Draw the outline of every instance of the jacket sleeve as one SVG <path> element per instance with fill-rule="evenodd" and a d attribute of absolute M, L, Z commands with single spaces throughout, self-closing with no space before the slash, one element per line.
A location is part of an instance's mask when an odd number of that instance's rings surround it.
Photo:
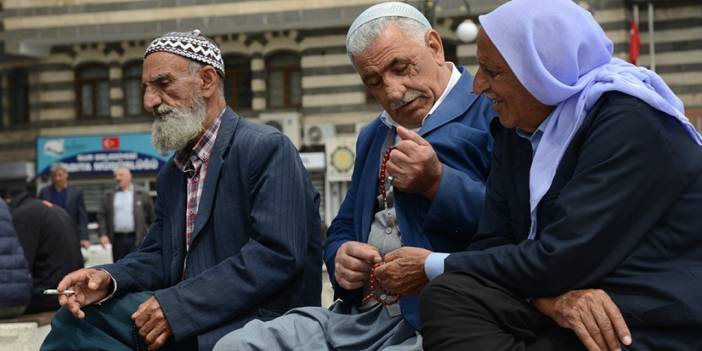
<path fill-rule="evenodd" d="M 618 266 L 677 198 L 692 175 L 686 173 L 679 156 L 672 152 L 665 137 L 661 133 L 661 126 L 654 124 L 652 116 L 642 116 L 639 110 L 615 106 L 602 111 L 580 147 L 573 175 L 549 206 L 553 206 L 549 212 L 554 214 L 539 235 L 538 240 L 525 240 L 517 244 L 496 246 L 482 251 L 470 251 L 452 254 L 445 259 L 446 271 L 466 271 L 476 273 L 525 297 L 555 296 L 569 290 L 591 286 L 608 274 Z"/>
<path fill-rule="evenodd" d="M 456 169 L 443 163 L 439 190 L 432 201 L 423 224 L 424 232 L 438 232 L 451 235 L 471 235 L 476 231 L 484 202 L 485 188 L 484 182 L 476 177 L 478 173 L 474 170 L 464 168 Z"/>
<path fill-rule="evenodd" d="M 351 298 L 361 290 L 359 289 L 349 291 L 339 286 L 335 278 L 335 259 L 338 249 L 345 243 L 349 241 L 360 241 L 361 233 L 356 233 L 354 228 L 358 227 L 354 223 L 354 210 L 357 205 L 356 196 L 358 190 L 358 186 L 362 180 L 363 164 L 368 150 L 361 148 L 369 146 L 361 142 L 370 138 L 369 134 L 371 130 L 369 126 L 364 129 L 359 137 L 356 147 L 356 158 L 352 175 L 351 185 L 341 205 L 337 215 L 333 220 L 327 232 L 327 238 L 324 250 L 324 258 L 329 277 L 335 292 L 335 297 L 346 300 Z"/>
<path fill-rule="evenodd" d="M 314 204 L 316 193 L 311 186 L 305 169 L 296 150 L 287 137 L 278 133 L 259 136 L 252 140 L 255 144 L 251 146 L 252 154 L 248 159 L 248 200 L 242 195 L 242 201 L 249 201 L 251 230 L 248 241 L 237 254 L 198 274 L 171 287 L 156 291 L 155 295 L 169 320 L 189 322 L 170 325 L 176 340 L 209 330 L 250 310 L 281 290 L 303 269 L 309 243 L 313 235 L 320 235 L 318 207 Z M 318 220 L 310 220 L 315 215 Z"/>
<path fill-rule="evenodd" d="M 437 233 L 470 238 L 476 231 L 483 207 L 485 194 L 485 182 L 490 166 L 490 156 L 493 143 L 492 137 L 489 132 L 489 121 L 494 115 L 487 100 L 481 97 L 470 108 L 467 113 L 473 116 L 471 118 L 483 122 L 470 126 L 462 124 L 454 124 L 450 126 L 451 130 L 447 131 L 455 143 L 448 148 L 442 142 L 436 151 L 442 164 L 442 172 L 438 191 L 432 200 L 423 223 L 424 233 Z"/>

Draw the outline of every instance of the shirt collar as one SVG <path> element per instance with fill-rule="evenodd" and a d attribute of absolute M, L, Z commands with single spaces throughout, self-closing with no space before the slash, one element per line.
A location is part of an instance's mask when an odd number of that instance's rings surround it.
<path fill-rule="evenodd" d="M 461 74 L 456 65 L 450 62 L 446 61 L 446 63 L 450 65 L 451 69 L 451 75 L 448 83 L 445 89 L 440 97 L 436 101 L 432 107 L 427 115 L 422 120 L 421 125 L 423 125 L 425 120 L 433 113 L 448 95 L 453 88 L 461 78 Z M 396 128 L 400 124 L 393 120 L 391 116 L 385 110 L 381 112 L 379 117 L 382 123 L 386 125 L 389 128 Z M 420 128 L 416 128 L 415 131 Z"/>
<path fill-rule="evenodd" d="M 115 187 L 116 192 L 123 192 L 121 191 L 128 192 L 132 192 L 134 188 L 133 184 L 131 183 L 130 183 L 127 189 L 128 190 L 123 190 L 118 186 Z"/>
<path fill-rule="evenodd" d="M 536 151 L 543 135 L 547 123 L 551 118 L 555 112 L 551 112 L 540 124 L 537 128 L 533 133 L 528 133 L 518 128 L 515 129 L 516 134 L 521 137 L 530 141 L 532 148 L 533 155 Z"/>
<path fill-rule="evenodd" d="M 188 172 L 193 161 L 206 162 L 209 158 L 221 121 L 221 117 L 226 109 L 226 108 L 219 114 L 194 145 L 193 147 L 184 149 L 177 153 L 174 158 L 174 162 L 177 168 L 183 172 Z"/>

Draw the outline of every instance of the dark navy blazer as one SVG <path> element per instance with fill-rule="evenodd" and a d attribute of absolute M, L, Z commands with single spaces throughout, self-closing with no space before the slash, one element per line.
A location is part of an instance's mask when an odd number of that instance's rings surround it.
<path fill-rule="evenodd" d="M 77 233 L 79 240 L 89 240 L 87 228 L 88 220 L 88 213 L 85 206 L 83 193 L 82 190 L 74 186 L 69 185 L 66 189 L 66 205 L 65 209 L 75 223 Z M 39 191 L 38 199 L 51 201 L 51 192 L 54 191 L 51 185 L 47 185 Z"/>
<path fill-rule="evenodd" d="M 484 184 L 488 175 L 492 139 L 489 132 L 490 121 L 494 116 L 487 99 L 472 95 L 472 76 L 462 68 L 458 68 L 463 75 L 441 104 L 425 122 L 418 134 L 431 143 L 442 164 L 442 172 L 439 191 L 431 202 L 418 194 L 408 194 L 395 190 L 395 202 L 403 246 L 413 246 L 441 252 L 451 252 L 463 250 L 467 247 L 476 229 L 484 198 Z M 378 193 L 378 177 L 382 147 L 390 129 L 377 118 L 362 130 L 357 141 L 356 157 L 351 186 L 341 206 L 339 213 L 330 226 L 325 251 L 326 264 L 338 297 L 353 302 L 360 302 L 360 290 L 346 291 L 337 285 L 334 276 L 334 260 L 338 248 L 347 241 L 367 242 L 376 207 L 376 197 Z M 418 296 L 406 296 L 401 299 L 402 314 L 415 328 L 419 328 Z"/>
<path fill-rule="evenodd" d="M 170 160 L 160 172 L 157 182 L 156 218 L 142 246 L 115 264 L 103 267 L 117 280 L 118 293 L 153 290 L 172 329 L 175 343 L 187 338 L 197 336 L 200 350 L 210 350 L 221 336 L 240 327 L 253 318 L 270 319 L 298 306 L 320 305 L 321 291 L 321 229 L 318 209 L 319 195 L 312 185 L 296 150 L 288 138 L 271 127 L 254 124 L 243 119 L 228 108 L 224 113 L 211 157 L 196 219 L 191 247 L 186 255 L 185 241 L 186 177 Z M 183 273 L 183 262 L 187 255 L 187 267 Z"/>
<path fill-rule="evenodd" d="M 555 296 L 573 289 L 600 288 L 609 294 L 620 309 L 632 333 L 633 343 L 629 350 L 702 350 L 702 178 L 702 148 L 694 142 L 677 121 L 637 99 L 621 93 L 611 92 L 604 95 L 592 109 L 575 135 L 558 168 L 552 185 L 539 204 L 537 240 L 526 240 L 530 226 L 528 181 L 532 150 L 528 141 L 516 135 L 514 129 L 506 129 L 495 123 L 495 147 L 491 173 L 487 186 L 486 205 L 477 235 L 470 251 L 449 255 L 445 261 L 446 271 L 467 271 L 476 273 L 525 297 Z"/>

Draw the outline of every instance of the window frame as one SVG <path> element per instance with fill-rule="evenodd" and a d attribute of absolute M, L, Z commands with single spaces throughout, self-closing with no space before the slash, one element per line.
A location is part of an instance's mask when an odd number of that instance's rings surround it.
<path fill-rule="evenodd" d="M 277 51 L 269 54 L 265 57 L 266 77 L 266 107 L 274 109 L 299 109 L 302 105 L 302 99 L 303 95 L 302 90 L 302 78 L 301 55 L 295 51 L 287 50 L 282 51 Z M 271 101 L 270 77 L 271 73 L 279 71 L 282 72 L 283 78 L 283 100 L 281 106 L 272 106 Z M 299 71 L 300 76 L 299 81 L 299 102 L 291 102 L 292 91 L 291 74 Z M 282 67 L 273 67 L 272 63 L 275 58 L 286 57 L 295 57 L 297 64 L 295 65 L 282 65 Z"/>
<path fill-rule="evenodd" d="M 29 74 L 29 70 L 24 67 L 19 67 L 8 70 L 7 77 L 7 85 L 5 90 L 7 91 L 7 100 L 8 104 L 7 108 L 8 116 L 8 123 L 10 126 L 21 125 L 27 125 L 30 121 L 30 110 L 29 97 L 30 93 Z M 22 82 L 17 86 L 18 76 Z M 25 94 L 20 94 L 21 91 Z M 22 101 L 17 101 L 22 98 Z"/>
<path fill-rule="evenodd" d="M 110 71 L 109 66 L 105 63 L 97 62 L 83 63 L 75 69 L 75 84 L 76 110 L 78 119 L 95 119 L 110 118 L 111 114 L 110 107 L 111 107 L 110 94 Z M 99 115 L 98 106 L 98 87 L 99 83 L 104 81 L 108 85 L 107 95 L 108 109 L 106 115 Z M 82 88 L 86 82 L 91 86 L 92 98 L 92 114 L 83 114 L 83 108 L 82 104 L 83 100 L 83 95 Z M 83 78 L 81 74 L 85 71 L 94 68 L 103 69 L 106 73 L 106 78 Z"/>
<path fill-rule="evenodd" d="M 143 59 L 134 59 L 129 61 L 128 61 L 122 65 L 122 79 L 123 101 L 124 116 L 131 117 L 147 115 L 147 111 L 144 108 L 143 100 L 144 90 L 141 82 L 141 78 L 143 71 Z M 139 96 L 141 97 L 139 107 L 140 105 L 139 113 L 130 113 L 129 108 L 129 101 L 128 84 L 130 80 L 134 80 L 138 83 L 137 85 L 140 93 Z M 138 76 L 131 76 L 127 74 L 129 67 L 140 67 L 139 74 Z"/>
<path fill-rule="evenodd" d="M 252 88 L 253 74 L 251 67 L 251 57 L 242 54 L 232 53 L 224 56 L 223 59 L 225 66 L 224 90 L 225 99 L 230 107 L 235 110 L 251 110 L 253 105 L 253 90 Z M 246 79 L 248 77 L 248 86 L 249 92 L 247 101 L 240 101 L 241 94 L 239 90 L 241 81 Z"/>

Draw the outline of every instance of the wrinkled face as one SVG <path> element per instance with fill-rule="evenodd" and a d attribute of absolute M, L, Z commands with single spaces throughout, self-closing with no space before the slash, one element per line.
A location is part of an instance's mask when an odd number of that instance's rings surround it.
<path fill-rule="evenodd" d="M 131 176 L 130 172 L 125 169 L 120 168 L 115 170 L 114 175 L 115 181 L 118 187 L 125 189 L 128 187 L 131 182 L 132 177 Z"/>
<path fill-rule="evenodd" d="M 533 133 L 548 115 L 553 108 L 540 102 L 523 86 L 498 50 L 483 30 L 481 29 L 477 38 L 477 56 L 479 68 L 474 77 L 473 88 L 474 94 L 485 94 L 492 102 L 492 106 L 498 115 L 501 124 L 507 128 L 518 128 L 529 133 Z"/>
<path fill-rule="evenodd" d="M 146 110 L 152 112 L 155 118 L 152 128 L 152 139 L 155 147 L 162 153 L 181 150 L 201 133 L 206 115 L 206 107 L 204 99 L 196 87 L 198 82 L 198 73 L 191 74 L 186 59 L 170 53 L 159 52 L 148 55 L 145 60 L 142 78 L 142 82 L 144 89 L 144 106 Z"/>
<path fill-rule="evenodd" d="M 449 79 L 442 77 L 442 70 L 446 70 L 444 63 L 442 42 L 436 31 L 430 31 L 425 38 L 426 45 L 404 34 L 396 24 L 388 23 L 384 30 L 368 48 L 354 57 L 354 65 L 361 78 L 373 96 L 398 124 L 408 128 L 415 128 L 420 126 L 422 120 L 428 113 L 435 102 L 441 96 Z"/>
<path fill-rule="evenodd" d="M 59 168 L 51 172 L 51 178 L 52 184 L 56 187 L 60 188 L 64 188 L 67 185 L 68 175 L 67 171 L 63 169 Z"/>

